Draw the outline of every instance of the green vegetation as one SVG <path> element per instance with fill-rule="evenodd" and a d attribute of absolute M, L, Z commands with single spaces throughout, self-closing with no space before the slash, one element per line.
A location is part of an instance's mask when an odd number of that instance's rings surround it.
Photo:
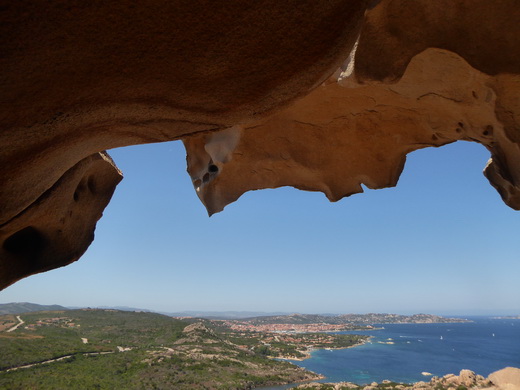
<path fill-rule="evenodd" d="M 315 333 L 284 333 L 262 332 L 229 332 L 222 332 L 232 342 L 264 355 L 277 358 L 302 359 L 309 356 L 309 350 L 314 349 L 322 349 L 326 348 L 335 349 L 347 348 L 361 343 L 368 339 L 369 336 L 345 334 Z"/>
<path fill-rule="evenodd" d="M 19 315 L 25 323 L 9 334 L 6 330 L 0 332 L 0 389 L 153 389 L 157 388 L 192 389 L 237 389 L 315 379 L 315 375 L 291 364 L 266 358 L 266 350 L 257 350 L 253 347 L 261 343 L 251 341 L 246 345 L 228 337 L 200 323 L 189 323 L 158 314 L 109 310 L 71 310 L 50 312 L 33 312 Z M 0 316 L 0 320 L 14 325 L 12 317 Z M 33 366 L 11 371 L 7 369 L 33 364 Z M 40 363 L 62 357 L 66 357 L 59 361 Z"/>
<path fill-rule="evenodd" d="M 0 370 L 23 365 L 61 357 L 66 355 L 90 352 L 118 351 L 117 345 L 124 348 L 137 346 L 144 348 L 159 345 L 177 340 L 187 324 L 158 314 L 148 313 L 138 313 L 102 310 L 73 310 L 75 311 L 33 312 L 20 315 L 26 323 L 14 332 L 0 334 L 0 349 L 2 353 L 0 360 Z M 87 339 L 87 343 L 82 342 L 82 338 Z"/>

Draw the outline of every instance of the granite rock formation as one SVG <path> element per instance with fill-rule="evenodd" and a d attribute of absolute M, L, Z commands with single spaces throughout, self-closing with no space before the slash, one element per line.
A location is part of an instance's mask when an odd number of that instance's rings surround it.
<path fill-rule="evenodd" d="M 352 194 L 362 192 L 362 184 L 371 189 L 395 186 L 409 152 L 429 146 L 439 146 L 459 140 L 479 142 L 490 150 L 492 158 L 485 171 L 492 184 L 498 188 L 505 202 L 515 209 L 520 208 L 520 195 L 516 183 L 520 183 L 520 151 L 496 112 L 501 86 L 508 90 L 511 84 L 503 84 L 500 78 L 487 75 L 474 69 L 458 55 L 442 49 L 428 49 L 413 58 L 398 82 L 390 84 L 367 82 L 360 84 L 354 74 L 341 73 L 290 106 L 268 117 L 231 128 L 223 132 L 227 137 L 210 134 L 192 136 L 185 140 L 188 157 L 188 169 L 199 196 L 211 214 L 219 211 L 246 191 L 261 188 L 273 188 L 287 185 L 306 190 L 322 191 L 332 202 Z"/>
<path fill-rule="evenodd" d="M 83 159 L 63 174 L 57 182 L 28 207 L 0 228 L 0 282 L 0 286 L 6 286 L 26 276 L 66 265 L 80 258 L 93 240 L 95 227 L 122 176 L 106 153 L 97 153 Z"/>
<path fill-rule="evenodd" d="M 459 375 L 452 374 L 448 374 L 442 377 L 434 377 L 428 382 L 422 381 L 407 385 L 405 384 L 398 384 L 385 380 L 380 384 L 375 382 L 365 386 L 361 386 L 350 382 L 328 383 L 310 383 L 297 386 L 296 389 L 321 390 L 319 389 L 328 390 L 332 389 L 337 390 L 376 390 L 381 389 L 404 390 L 455 390 L 459 389 L 486 390 L 520 390 L 520 369 L 511 367 L 508 367 L 492 373 L 486 378 L 477 374 L 470 370 L 464 369 L 460 371 Z"/>
<path fill-rule="evenodd" d="M 211 213 L 216 212 L 248 190 L 290 185 L 301 189 L 323 191 L 331 201 L 362 191 L 361 184 L 373 189 L 396 185 L 409 151 L 461 140 L 478 141 L 492 153 L 485 174 L 509 206 L 520 210 L 520 134 L 518 120 L 520 113 L 520 9 L 514 0 L 452 0 L 430 1 L 380 0 L 284 1 L 264 0 L 248 3 L 233 0 L 219 3 L 207 1 L 163 0 L 136 3 L 125 0 L 96 4 L 75 0 L 6 2 L 0 10 L 0 95 L 2 111 L 0 193 L 0 289 L 27 275 L 65 265 L 79 258 L 93 238 L 93 228 L 122 175 L 101 151 L 126 145 L 183 139 L 187 148 L 189 171 L 199 196 Z M 77 213 L 74 194 L 86 191 L 88 195 Z"/>
<path fill-rule="evenodd" d="M 236 147 L 228 152 L 225 163 L 212 164 L 213 158 L 206 145 L 211 144 L 213 136 L 202 135 L 188 138 L 185 142 L 188 154 L 188 168 L 199 196 L 211 214 L 220 210 L 248 190 L 289 185 L 300 189 L 322 191 L 332 201 L 362 191 L 361 183 L 370 188 L 381 188 L 395 185 L 404 166 L 406 154 L 414 150 L 430 146 L 439 146 L 459 140 L 473 141 L 483 144 L 493 155 L 485 169 L 486 176 L 510 207 L 520 210 L 520 151 L 519 147 L 520 83 L 520 61 L 516 53 L 520 53 L 520 12 L 511 1 L 487 2 L 482 0 L 432 2 L 424 0 L 412 2 L 393 0 L 379 2 L 367 11 L 363 27 L 354 52 L 331 79 L 294 104 L 267 118 L 242 124 Z M 205 179 L 199 164 L 207 161 L 213 170 Z"/>
<path fill-rule="evenodd" d="M 358 35 L 368 0 L 332 0 L 325 3 L 305 0 L 264 0 L 246 3 L 236 0 L 222 2 L 182 0 L 156 0 L 92 3 L 79 0 L 57 0 L 38 2 L 22 1 L 4 2 L 0 8 L 0 92 L 2 129 L 0 133 L 0 206 L 1 288 L 26 275 L 53 268 L 49 258 L 42 267 L 38 257 L 30 256 L 22 263 L 15 257 L 4 255 L 15 241 L 32 227 L 46 225 L 45 215 L 51 210 L 43 210 L 21 223 L 19 218 L 31 209 L 47 207 L 39 202 L 80 161 L 107 149 L 128 145 L 175 140 L 194 133 L 216 131 L 263 114 L 306 94 L 330 75 L 348 55 Z M 67 261 L 58 255 L 54 267 L 74 261 L 86 248 L 84 241 L 65 243 L 57 241 L 52 245 L 77 246 Z M 113 167 L 112 186 L 120 180 L 118 171 Z M 82 229 L 70 220 L 67 229 Z M 106 202 L 100 195 L 95 204 Z M 62 213 L 67 210 L 68 202 L 64 202 Z M 101 216 L 97 211 L 92 213 L 92 218 Z"/>
<path fill-rule="evenodd" d="M 516 390 L 520 389 L 520 368 L 511 367 L 507 367 L 507 368 L 497 371 L 489 375 L 488 379 L 489 379 L 491 383 L 495 385 L 498 389 L 503 390 Z"/>

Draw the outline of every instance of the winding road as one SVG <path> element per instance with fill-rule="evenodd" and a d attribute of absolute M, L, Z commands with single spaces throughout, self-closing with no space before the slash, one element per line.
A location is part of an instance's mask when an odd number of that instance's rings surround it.
<path fill-rule="evenodd" d="M 0 372 L 7 372 L 25 368 L 29 368 L 34 366 L 56 362 L 67 359 L 71 358 L 76 355 L 91 356 L 110 354 L 117 352 L 115 351 L 104 351 L 102 352 L 84 352 L 76 353 L 64 356 L 43 361 L 20 366 L 14 367 L 1 371 Z M 19 323 L 5 331 L 9 333 L 15 331 L 19 327 L 25 323 L 20 316 L 16 316 Z M 124 352 L 132 350 L 134 348 L 125 348 L 118 346 L 118 352 Z M 87 338 L 82 338 L 82 342 L 85 344 L 89 342 Z"/>
<path fill-rule="evenodd" d="M 18 318 L 19 323 L 14 326 L 6 331 L 7 333 L 11 332 L 15 330 L 20 326 L 25 323 L 21 318 L 20 316 L 16 316 L 17 320 Z"/>
<path fill-rule="evenodd" d="M 51 363 L 71 358 L 76 355 L 91 356 L 100 355 L 111 354 L 116 352 L 114 351 L 107 351 L 103 352 L 98 352 L 78 353 L 64 356 L 57 358 L 47 360 L 40 362 L 30 364 L 21 366 L 13 367 L 4 371 L 0 371 L 2 372 L 6 372 L 13 371 L 20 369 L 28 368 L 39 365 Z"/>

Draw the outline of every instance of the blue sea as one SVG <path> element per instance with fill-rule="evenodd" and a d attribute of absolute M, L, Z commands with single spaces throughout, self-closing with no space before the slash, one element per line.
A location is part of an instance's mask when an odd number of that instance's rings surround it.
<path fill-rule="evenodd" d="M 387 379 L 392 381 L 409 383 L 420 381 L 428 381 L 432 376 L 424 376 L 423 372 L 441 376 L 451 373 L 457 374 L 463 369 L 469 369 L 480 375 L 486 376 L 495 371 L 508 366 L 520 367 L 520 320 L 483 318 L 470 318 L 473 322 L 469 323 L 424 324 L 393 324 L 375 325 L 383 329 L 370 331 L 344 332 L 369 335 L 373 337 L 366 345 L 340 350 L 315 350 L 309 359 L 302 361 L 292 362 L 327 377 L 321 382 L 333 382 L 348 381 L 360 384 L 366 384 Z M 275 390 L 291 388 L 290 386 L 268 388 Z"/>

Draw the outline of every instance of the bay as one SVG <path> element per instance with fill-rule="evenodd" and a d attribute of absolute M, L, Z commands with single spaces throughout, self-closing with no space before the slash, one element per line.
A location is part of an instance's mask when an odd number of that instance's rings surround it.
<path fill-rule="evenodd" d="M 420 381 L 428 381 L 432 377 L 423 373 L 441 376 L 452 373 L 457 374 L 463 369 L 469 369 L 480 375 L 486 376 L 495 371 L 508 366 L 520 367 L 520 320 L 474 317 L 470 323 L 412 324 L 393 324 L 375 325 L 382 328 L 374 331 L 340 332 L 370 335 L 371 341 L 361 346 L 342 350 L 314 350 L 309 359 L 293 363 L 325 376 L 321 382 L 336 382 L 347 381 L 359 384 L 367 384 L 373 382 L 380 382 L 386 379 L 397 382 L 410 383 Z M 267 388 L 274 390 L 288 389 L 296 385 Z"/>

